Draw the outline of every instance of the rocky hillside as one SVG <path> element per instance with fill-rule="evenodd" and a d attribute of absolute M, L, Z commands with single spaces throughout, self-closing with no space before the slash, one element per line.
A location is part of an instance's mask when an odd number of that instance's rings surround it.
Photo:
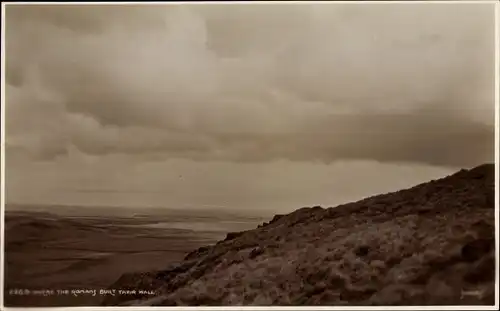
<path fill-rule="evenodd" d="M 319 207 L 303 208 L 286 215 L 277 215 L 270 221 L 253 230 L 228 234 L 226 239 L 212 246 L 203 247 L 188 254 L 183 261 L 164 270 L 150 273 L 124 275 L 111 288 L 135 288 L 155 291 L 154 297 L 144 295 L 111 297 L 104 300 L 103 305 L 386 305 L 437 305 L 494 304 L 495 255 L 494 212 L 494 164 L 485 164 L 470 170 L 462 170 L 450 176 L 392 193 L 370 197 L 360 201 L 326 209 Z"/>

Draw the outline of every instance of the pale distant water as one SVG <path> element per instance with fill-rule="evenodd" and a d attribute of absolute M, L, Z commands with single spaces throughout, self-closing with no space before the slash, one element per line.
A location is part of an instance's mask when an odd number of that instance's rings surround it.
<path fill-rule="evenodd" d="M 49 221 L 57 220 L 60 216 L 66 219 L 83 220 L 91 220 L 103 227 L 116 226 L 172 230 L 184 230 L 200 232 L 232 232 L 253 229 L 259 224 L 270 219 L 270 217 L 250 215 L 247 213 L 236 211 L 203 210 L 189 209 L 184 210 L 163 208 L 145 208 L 135 209 L 129 208 L 107 207 L 45 206 L 25 205 L 24 206 L 6 207 L 6 211 L 10 214 L 24 214 L 27 212 L 34 212 L 38 214 L 37 218 Z"/>
<path fill-rule="evenodd" d="M 185 221 L 167 222 L 161 222 L 149 224 L 126 225 L 132 227 L 144 227 L 160 229 L 174 229 L 187 230 L 201 232 L 230 232 L 246 230 L 253 229 L 255 228 L 255 221 L 220 221 L 208 220 L 203 222 L 199 221 L 191 221 L 187 218 Z"/>

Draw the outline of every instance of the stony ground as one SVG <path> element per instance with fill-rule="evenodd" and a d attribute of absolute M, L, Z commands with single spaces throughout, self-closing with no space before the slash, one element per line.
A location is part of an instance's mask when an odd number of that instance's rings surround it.
<path fill-rule="evenodd" d="M 156 292 L 155 298 L 138 295 L 125 299 L 119 296 L 107 298 L 103 305 L 440 305 L 494 305 L 495 254 L 494 221 L 494 165 L 488 164 L 397 192 L 368 198 L 360 201 L 326 209 L 319 207 L 303 208 L 287 215 L 277 215 L 270 221 L 253 230 L 228 234 L 227 238 L 213 246 L 203 247 L 187 255 L 184 260 L 163 270 L 149 273 L 124 275 L 111 287 L 148 289 Z"/>

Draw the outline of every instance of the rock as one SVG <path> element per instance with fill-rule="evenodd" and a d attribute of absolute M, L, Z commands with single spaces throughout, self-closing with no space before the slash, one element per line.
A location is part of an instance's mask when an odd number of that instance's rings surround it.
<path fill-rule="evenodd" d="M 463 260 L 470 262 L 476 261 L 490 251 L 494 246 L 494 239 L 477 239 L 466 244 L 462 248 L 461 253 Z"/>
<path fill-rule="evenodd" d="M 229 232 L 231 233 L 227 233 L 226 238 L 225 237 L 224 241 L 229 241 L 234 239 L 242 235 L 245 232 Z"/>
<path fill-rule="evenodd" d="M 250 252 L 249 257 L 251 259 L 253 259 L 260 255 L 264 253 L 264 250 L 260 247 L 256 247 L 258 248 L 255 248 Z"/>
<path fill-rule="evenodd" d="M 285 215 L 280 214 L 278 214 L 274 216 L 270 222 L 270 224 L 271 224 L 276 222 L 280 219 Z"/>
<path fill-rule="evenodd" d="M 354 250 L 355 255 L 359 257 L 363 257 L 367 256 L 370 250 L 369 246 L 365 245 L 362 245 L 358 247 Z"/>
<path fill-rule="evenodd" d="M 187 254 L 184 259 L 187 260 L 189 260 L 198 257 L 203 254 L 204 254 L 208 252 L 210 248 L 206 246 L 202 247 L 201 247 L 194 251 Z"/>

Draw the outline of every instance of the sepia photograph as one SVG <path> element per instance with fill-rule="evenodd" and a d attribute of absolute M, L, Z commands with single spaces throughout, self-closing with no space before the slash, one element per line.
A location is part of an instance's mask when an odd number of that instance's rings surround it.
<path fill-rule="evenodd" d="M 459 2 L 415 1 L 399 2 L 341 1 L 209 1 L 205 2 L 109 3 L 2 3 L 2 249 L 2 294 L 4 307 L 237 306 L 297 307 L 314 306 L 344 307 L 403 306 L 498 306 L 498 150 L 498 29 L 496 1 Z"/>

